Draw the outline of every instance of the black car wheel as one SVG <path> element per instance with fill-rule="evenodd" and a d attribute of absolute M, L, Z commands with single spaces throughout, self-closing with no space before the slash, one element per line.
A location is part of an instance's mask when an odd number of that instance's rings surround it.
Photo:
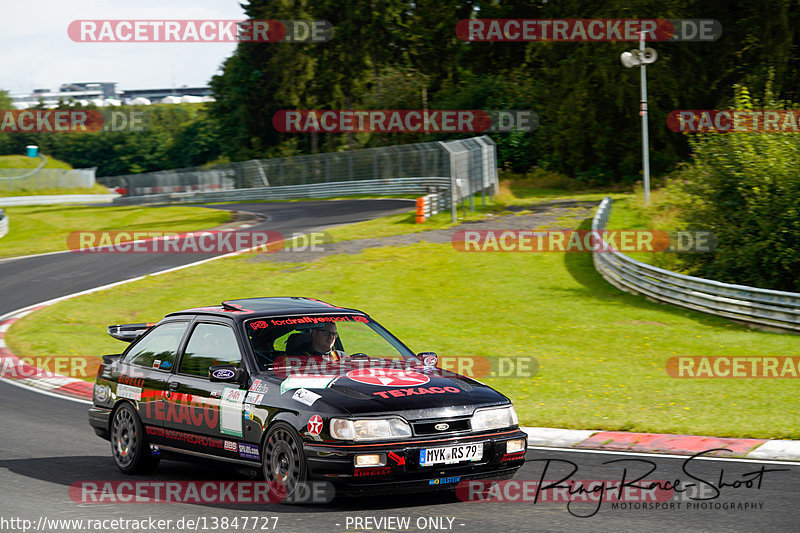
<path fill-rule="evenodd" d="M 119 469 L 123 472 L 129 474 L 138 474 L 151 472 L 158 466 L 159 458 L 153 456 L 140 419 L 134 408 L 129 403 L 122 403 L 114 413 L 111 425 L 111 439 L 112 454 Z"/>
<path fill-rule="evenodd" d="M 277 423 L 270 430 L 265 440 L 262 464 L 264 476 L 267 482 L 278 483 L 282 484 L 285 490 L 285 502 L 290 502 L 298 496 L 298 487 L 305 483 L 307 475 L 307 467 L 302 447 L 301 438 L 294 429 L 283 423 Z"/>

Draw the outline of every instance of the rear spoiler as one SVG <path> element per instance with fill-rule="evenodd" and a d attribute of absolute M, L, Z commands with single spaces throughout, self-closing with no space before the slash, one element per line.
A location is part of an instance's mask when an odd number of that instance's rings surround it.
<path fill-rule="evenodd" d="M 132 324 L 112 325 L 108 326 L 108 334 L 118 340 L 129 342 L 133 341 L 143 334 L 150 328 L 157 323 L 138 323 L 136 324 Z"/>

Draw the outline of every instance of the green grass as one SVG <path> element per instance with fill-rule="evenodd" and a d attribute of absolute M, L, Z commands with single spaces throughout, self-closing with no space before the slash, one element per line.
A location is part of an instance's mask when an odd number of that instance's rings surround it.
<path fill-rule="evenodd" d="M 38 167 L 41 163 L 41 159 L 37 157 L 35 158 L 31 158 L 21 155 L 5 155 L 0 157 L 0 168 L 7 169 L 32 169 Z M 73 167 L 67 163 L 51 157 L 47 156 L 47 162 L 44 168 L 63 169 L 72 169 Z"/>
<path fill-rule="evenodd" d="M 421 243 L 406 246 L 373 248 L 360 254 L 331 256 L 309 263 L 269 263 L 248 254 L 153 277 L 51 306 L 18 321 L 5 337 L 14 353 L 44 355 L 117 353 L 126 346 L 104 334 L 108 324 L 156 320 L 175 309 L 217 303 L 225 299 L 275 295 L 307 296 L 365 310 L 405 341 L 415 351 L 435 351 L 441 356 L 535 356 L 541 369 L 534 378 L 487 378 L 483 379 L 513 399 L 523 425 L 713 435 L 723 437 L 800 438 L 800 408 L 796 403 L 797 384 L 789 379 L 676 379 L 668 376 L 664 365 L 670 356 L 719 355 L 740 356 L 797 355 L 800 337 L 754 331 L 718 318 L 657 304 L 612 288 L 594 271 L 590 254 L 459 253 L 449 244 Z M 383 220 L 374 223 L 377 232 L 388 223 Z"/>
<path fill-rule="evenodd" d="M 4 208 L 9 220 L 9 233 L 0 239 L 0 258 L 66 250 L 69 233 L 77 231 L 148 231 L 179 232 L 209 229 L 229 221 L 231 216 L 227 211 L 184 206 L 156 207 L 123 206 L 117 207 L 89 207 L 77 205 L 59 205 L 55 206 L 25 206 Z"/>
<path fill-rule="evenodd" d="M 8 197 L 38 195 L 81 194 L 108 194 L 109 190 L 105 187 L 97 183 L 91 188 L 64 188 L 42 189 L 17 189 L 13 181 L 5 180 L 0 180 L 0 197 Z M 33 169 L 39 166 L 41 162 L 40 158 L 30 158 L 26 156 L 18 155 L 8 155 L 4 156 L 0 156 L 0 169 Z M 50 169 L 72 169 L 73 167 L 67 163 L 48 156 L 46 165 L 43 168 Z"/>
<path fill-rule="evenodd" d="M 96 182 L 92 188 L 62 188 L 40 189 L 28 189 L 6 190 L 0 189 L 0 197 L 36 196 L 45 195 L 89 194 L 108 194 L 112 192 L 110 190 Z M 2 186 L 1 182 L 0 187 Z"/>

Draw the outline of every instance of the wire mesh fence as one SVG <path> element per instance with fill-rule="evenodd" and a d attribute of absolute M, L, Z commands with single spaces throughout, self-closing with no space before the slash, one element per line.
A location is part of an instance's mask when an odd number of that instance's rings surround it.
<path fill-rule="evenodd" d="M 108 187 L 117 188 L 128 198 L 119 202 L 134 203 L 133 198 L 174 193 L 200 193 L 234 191 L 239 199 L 272 197 L 280 193 L 280 197 L 315 197 L 315 191 L 319 191 L 321 197 L 333 190 L 339 195 L 387 194 L 385 187 L 378 187 L 382 180 L 392 180 L 391 194 L 417 194 L 419 190 L 418 178 L 437 178 L 436 183 L 423 192 L 443 192 L 449 207 L 455 208 L 455 204 L 466 198 L 471 200 L 475 193 L 494 195 L 498 185 L 495 143 L 487 136 L 459 140 L 410 144 L 264 160 L 253 160 L 203 168 L 199 167 L 102 178 L 97 180 Z M 186 196 L 172 197 L 177 201 L 186 201 Z M 277 188 L 272 195 L 265 188 Z M 245 193 L 241 189 L 253 189 Z"/>
<path fill-rule="evenodd" d="M 16 191 L 50 189 L 92 188 L 95 183 L 95 168 L 90 169 L 41 169 L 27 176 L 19 177 L 26 171 L 22 169 L 0 169 L 0 193 Z"/>

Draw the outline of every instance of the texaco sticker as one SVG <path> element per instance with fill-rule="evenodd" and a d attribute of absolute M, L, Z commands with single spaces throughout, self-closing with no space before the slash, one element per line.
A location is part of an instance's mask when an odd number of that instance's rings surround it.
<path fill-rule="evenodd" d="M 309 434 L 315 436 L 320 434 L 322 429 L 323 421 L 321 416 L 315 413 L 309 420 L 307 427 Z"/>
<path fill-rule="evenodd" d="M 346 375 L 347 378 L 360 383 L 369 385 L 389 387 L 410 387 L 423 385 L 430 381 L 430 377 L 415 371 L 386 368 L 361 368 L 363 369 L 351 370 Z"/>

